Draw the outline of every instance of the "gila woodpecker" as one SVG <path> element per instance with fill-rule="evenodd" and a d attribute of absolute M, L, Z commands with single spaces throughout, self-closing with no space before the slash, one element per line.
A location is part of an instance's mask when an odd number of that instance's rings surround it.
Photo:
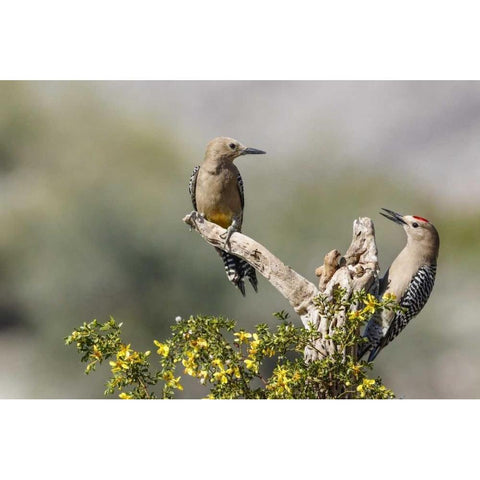
<path fill-rule="evenodd" d="M 194 209 L 202 215 L 207 220 L 227 229 L 224 235 L 226 248 L 230 237 L 235 232 L 240 232 L 242 227 L 244 207 L 244 193 L 243 182 L 239 171 L 233 162 L 239 156 L 249 154 L 264 154 L 264 151 L 245 147 L 238 141 L 227 137 L 217 137 L 208 143 L 203 163 L 199 166 L 195 167 L 190 179 L 189 189 Z M 243 260 L 219 248 L 214 247 L 223 260 L 228 279 L 245 295 L 245 286 L 242 278 L 247 277 L 256 292 L 257 290 L 257 281 L 255 269 Z"/>
<path fill-rule="evenodd" d="M 384 347 L 395 338 L 422 309 L 426 304 L 434 285 L 439 247 L 439 236 L 435 227 L 427 219 L 417 216 L 401 215 L 393 211 L 382 208 L 386 213 L 379 212 L 387 218 L 402 226 L 407 236 L 407 244 L 393 262 L 380 282 L 380 295 L 393 294 L 402 309 L 394 312 L 387 310 L 375 313 L 367 324 L 364 335 L 368 339 L 368 343 L 359 347 L 359 359 L 369 350 L 368 362 L 373 361 Z"/>

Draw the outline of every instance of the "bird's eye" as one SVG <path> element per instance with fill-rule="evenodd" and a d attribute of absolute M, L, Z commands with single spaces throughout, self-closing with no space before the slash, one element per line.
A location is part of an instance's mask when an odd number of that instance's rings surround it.
<path fill-rule="evenodd" d="M 412 222 L 412 227 L 415 228 L 417 228 L 419 226 L 418 223 L 414 222 L 413 224 Z"/>
<path fill-rule="evenodd" d="M 234 143 L 230 143 L 229 146 L 232 150 L 235 150 L 236 146 Z"/>

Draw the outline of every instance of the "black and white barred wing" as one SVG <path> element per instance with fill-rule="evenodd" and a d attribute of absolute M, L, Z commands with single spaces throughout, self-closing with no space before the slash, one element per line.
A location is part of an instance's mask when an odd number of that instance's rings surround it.
<path fill-rule="evenodd" d="M 244 186 L 242 178 L 240 174 L 241 173 L 238 173 L 237 178 L 237 185 L 240 197 L 241 205 L 241 211 L 240 218 L 237 218 L 237 226 L 238 226 L 240 230 L 243 223 L 243 214 L 245 202 L 244 197 Z"/>
<path fill-rule="evenodd" d="M 241 206 L 243 210 L 244 207 L 244 186 L 242 178 L 240 174 L 240 172 L 237 176 L 237 184 L 240 196 L 241 202 Z"/>
<path fill-rule="evenodd" d="M 382 349 L 392 341 L 422 309 L 425 305 L 432 291 L 435 279 L 436 271 L 436 265 L 421 267 L 411 281 L 404 295 L 398 303 L 403 309 L 394 313 L 385 311 L 376 313 L 369 321 L 365 331 L 364 336 L 368 338 L 368 343 L 361 345 L 358 354 L 358 358 L 361 358 L 366 352 L 370 350 L 370 354 L 368 358 L 369 362 L 373 361 Z M 390 315 L 394 316 L 391 321 L 388 317 Z M 387 323 L 388 328 L 384 327 Z"/>
<path fill-rule="evenodd" d="M 193 206 L 195 211 L 197 211 L 196 198 L 196 185 L 198 172 L 200 168 L 200 166 L 196 166 L 194 169 L 190 178 L 188 189 L 190 194 Z"/>
<path fill-rule="evenodd" d="M 400 306 L 406 310 L 397 312 L 391 324 L 382 341 L 382 348 L 390 342 L 406 327 L 410 320 L 417 316 L 426 304 L 434 286 L 436 271 L 436 265 L 430 265 L 421 267 L 411 281 L 405 294 L 400 301 Z"/>

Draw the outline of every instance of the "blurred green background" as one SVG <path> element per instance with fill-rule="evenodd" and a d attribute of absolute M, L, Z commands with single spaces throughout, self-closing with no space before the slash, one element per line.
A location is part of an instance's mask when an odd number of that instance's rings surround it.
<path fill-rule="evenodd" d="M 326 252 L 336 247 L 344 253 L 350 242 L 353 219 L 369 215 L 375 222 L 382 273 L 405 243 L 404 232 L 378 214 L 380 206 L 429 218 L 440 231 L 441 245 L 437 281 L 429 303 L 405 331 L 378 357 L 374 372 L 401 398 L 480 398 L 479 264 L 480 212 L 480 82 L 289 82 L 285 81 L 217 82 L 160 82 L 0 82 L 0 397 L 5 398 L 102 398 L 108 366 L 87 377 L 74 347 L 65 347 L 63 338 L 84 321 L 114 319 L 124 322 L 125 338 L 138 350 L 153 349 L 152 339 L 164 339 L 177 315 L 220 314 L 236 319 L 245 329 L 261 322 L 275 322 L 272 313 L 283 309 L 292 312 L 287 302 L 261 277 L 257 295 L 248 287 L 246 300 L 227 280 L 218 255 L 180 220 L 192 209 L 187 187 L 192 168 L 201 162 L 206 143 L 216 135 L 232 136 L 246 145 L 266 150 L 269 155 L 241 158 L 236 161 L 245 182 L 246 206 L 243 230 L 313 282 L 315 270 Z M 205 388 L 188 382 L 183 397 L 205 397 Z"/>

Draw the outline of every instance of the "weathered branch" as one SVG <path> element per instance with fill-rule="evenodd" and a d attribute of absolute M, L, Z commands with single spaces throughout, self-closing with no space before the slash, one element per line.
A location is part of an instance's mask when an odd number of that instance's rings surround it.
<path fill-rule="evenodd" d="M 328 338 L 334 329 L 339 327 L 345 322 L 346 312 L 340 311 L 332 321 L 320 315 L 314 300 L 321 292 L 330 297 L 335 286 L 345 289 L 347 299 L 355 292 L 363 288 L 367 291 L 376 293 L 378 286 L 378 276 L 379 270 L 373 222 L 368 217 L 361 217 L 353 223 L 353 238 L 350 246 L 343 258 L 338 250 L 333 250 L 326 255 L 324 265 L 314 272 L 320 277 L 319 288 L 285 264 L 262 245 L 244 234 L 234 232 L 229 241 L 229 252 L 245 260 L 267 279 L 288 301 L 300 318 L 307 329 L 312 325 L 320 332 L 321 337 L 315 348 L 305 352 L 305 357 L 309 360 L 333 353 L 335 346 Z M 182 220 L 199 233 L 210 244 L 220 248 L 224 248 L 224 240 L 220 237 L 226 231 L 219 226 L 206 220 L 196 212 L 192 212 Z"/>
<path fill-rule="evenodd" d="M 285 264 L 262 245 L 242 233 L 234 233 L 231 237 L 229 243 L 229 252 L 245 260 L 250 264 L 270 282 L 289 302 L 295 311 L 301 318 L 306 328 L 311 320 L 311 315 L 315 309 L 311 300 L 319 294 L 317 287 Z M 224 240 L 219 236 L 226 232 L 222 227 L 207 221 L 196 212 L 192 212 L 182 220 L 194 229 L 210 244 L 217 247 L 223 248 Z"/>

